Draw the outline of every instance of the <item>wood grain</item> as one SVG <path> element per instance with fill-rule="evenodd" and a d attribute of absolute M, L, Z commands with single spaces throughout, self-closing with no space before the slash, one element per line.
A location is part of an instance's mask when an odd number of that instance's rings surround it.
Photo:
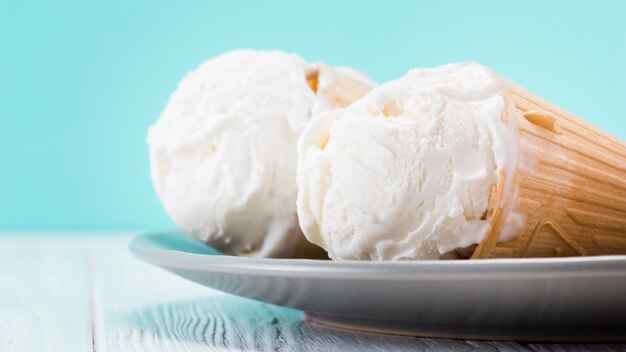
<path fill-rule="evenodd" d="M 88 279 L 89 263 L 84 250 L 87 238 L 72 238 L 65 236 L 52 237 L 31 235 L 0 236 L 0 351 L 58 351 L 63 352 L 90 351 L 92 347 L 89 301 L 90 296 Z"/>
<path fill-rule="evenodd" d="M 197 285 L 130 257 L 127 248 L 130 236 L 101 236 L 94 238 L 60 236 L 19 238 L 0 236 L 0 345 L 0 351 L 99 351 L 115 352 L 140 351 L 435 351 L 626 351 L 626 345 L 593 345 L 527 344 L 400 337 L 337 330 L 307 323 L 302 312 L 265 304 L 229 295 Z"/>

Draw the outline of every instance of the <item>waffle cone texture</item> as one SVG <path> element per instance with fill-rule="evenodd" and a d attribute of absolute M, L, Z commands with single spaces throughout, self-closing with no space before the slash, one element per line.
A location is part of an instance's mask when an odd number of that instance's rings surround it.
<path fill-rule="evenodd" d="M 509 171 L 512 175 L 500 175 L 501 180 L 492 192 L 490 218 L 492 230 L 477 247 L 470 259 L 584 256 L 626 254 L 626 143 L 536 95 L 498 76 L 505 103 L 504 120 L 512 119 L 517 127 L 517 137 L 519 149 L 519 159 L 516 166 Z M 513 179 L 508 185 L 503 181 L 507 176 Z"/>

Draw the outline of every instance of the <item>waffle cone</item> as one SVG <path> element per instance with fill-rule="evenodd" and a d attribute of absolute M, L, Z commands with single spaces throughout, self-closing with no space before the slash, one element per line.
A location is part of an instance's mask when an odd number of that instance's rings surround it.
<path fill-rule="evenodd" d="M 503 119 L 514 119 L 518 129 L 520 158 L 509 186 L 501 181 L 494 190 L 491 201 L 493 211 L 491 215 L 492 230 L 474 252 L 471 259 L 496 258 L 551 257 L 626 254 L 626 143 L 610 135 L 578 117 L 501 78 L 501 87 L 506 106 Z M 506 193 L 514 195 L 506 200 Z"/>
<path fill-rule="evenodd" d="M 327 102 L 329 107 L 333 109 L 344 108 L 348 106 L 369 92 L 373 87 L 373 83 L 359 80 L 341 73 L 332 68 L 326 66 L 322 66 L 317 69 L 312 71 L 307 74 L 307 82 L 312 91 L 324 98 Z M 332 77 L 332 84 L 320 86 L 320 76 Z"/>

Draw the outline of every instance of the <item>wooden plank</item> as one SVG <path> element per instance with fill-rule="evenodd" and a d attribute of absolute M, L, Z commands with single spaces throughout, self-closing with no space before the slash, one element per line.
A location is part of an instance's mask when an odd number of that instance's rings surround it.
<path fill-rule="evenodd" d="M 193 329 L 187 318 L 189 312 L 165 309 L 167 305 L 175 306 L 188 301 L 210 299 L 219 293 L 192 283 L 150 265 L 141 262 L 132 257 L 127 249 L 131 236 L 102 238 L 92 249 L 95 263 L 94 269 L 94 309 L 95 315 L 94 332 L 96 351 L 122 352 L 127 351 L 183 351 L 206 350 L 206 345 L 199 345 L 194 348 L 193 344 L 178 338 L 181 329 Z"/>
<path fill-rule="evenodd" d="M 229 350 L 382 351 L 386 350 L 409 351 L 489 350 L 496 351 L 558 351 L 595 349 L 606 351 L 626 351 L 625 345 L 547 345 L 444 340 L 353 333 L 311 325 L 303 321 L 302 313 L 231 296 L 196 285 L 133 259 L 127 252 L 128 236 L 104 236 L 97 240 L 75 236 L 4 236 L 0 237 L 0 333 L 0 351 L 190 351 Z"/>
<path fill-rule="evenodd" d="M 86 238 L 80 237 L 29 235 L 0 235 L 0 351 L 54 351 L 67 352 L 92 350 L 92 344 L 88 277 L 89 263 L 85 250 Z"/>
<path fill-rule="evenodd" d="M 223 351 L 227 350 L 284 351 L 483 351 L 557 351 L 582 350 L 625 351 L 626 345 L 584 345 L 526 344 L 446 340 L 364 334 L 325 328 L 306 323 L 301 312 L 268 305 L 224 294 L 186 281 L 166 272 L 135 260 L 127 251 L 128 236 L 102 236 L 97 239 L 61 236 L 9 237 L 0 237 L 0 324 L 0 351 Z"/>

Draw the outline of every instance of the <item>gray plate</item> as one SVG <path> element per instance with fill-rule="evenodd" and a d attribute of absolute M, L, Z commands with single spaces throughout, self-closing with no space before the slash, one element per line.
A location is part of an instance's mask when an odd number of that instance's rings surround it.
<path fill-rule="evenodd" d="M 213 248 L 176 231 L 138 235 L 129 246 L 136 257 L 200 284 L 233 294 L 277 305 L 295 308 L 307 312 L 308 319 L 325 325 L 367 331 L 420 336 L 499 340 L 567 341 L 626 341 L 626 256 L 544 259 L 507 259 L 472 261 L 360 262 L 298 259 L 260 259 L 222 255 Z"/>

